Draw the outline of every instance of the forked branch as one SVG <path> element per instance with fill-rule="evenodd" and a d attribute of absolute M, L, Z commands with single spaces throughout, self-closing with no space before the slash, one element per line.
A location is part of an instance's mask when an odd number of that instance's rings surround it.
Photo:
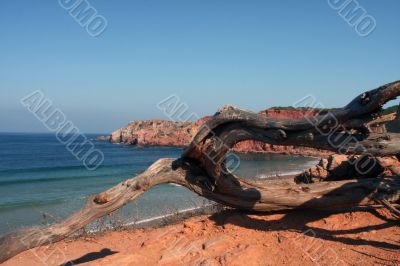
<path fill-rule="evenodd" d="M 326 208 L 342 206 L 367 205 L 373 203 L 378 194 L 387 204 L 389 196 L 400 191 L 400 180 L 397 176 L 390 178 L 373 178 L 315 183 L 316 184 L 296 184 L 293 179 L 275 180 L 254 180 L 244 179 L 229 172 L 224 162 L 227 152 L 238 142 L 244 140 L 258 140 L 272 144 L 305 146 L 354 154 L 397 155 L 400 150 L 400 135 L 387 133 L 377 134 L 370 131 L 368 125 L 376 121 L 382 105 L 400 95 L 400 81 L 382 86 L 360 95 L 344 108 L 322 113 L 315 118 L 291 121 L 267 118 L 257 114 L 232 107 L 223 108 L 201 128 L 192 142 L 179 159 L 162 159 L 158 161 L 141 174 L 99 194 L 90 197 L 84 207 L 62 222 L 45 227 L 38 227 L 21 230 L 0 238 L 0 263 L 28 249 L 62 240 L 93 221 L 115 211 L 136 198 L 152 187 L 160 184 L 171 183 L 179 184 L 204 197 L 230 207 L 259 211 L 283 210 L 297 208 Z M 349 138 L 343 145 L 337 146 L 328 138 L 338 139 Z"/>

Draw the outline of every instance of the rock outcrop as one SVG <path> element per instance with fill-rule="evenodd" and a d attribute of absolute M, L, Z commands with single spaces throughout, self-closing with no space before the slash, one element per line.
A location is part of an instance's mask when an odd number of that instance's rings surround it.
<path fill-rule="evenodd" d="M 134 121 L 119 129 L 112 133 L 109 139 L 112 143 L 117 143 L 144 146 L 167 146 L 184 147 L 188 145 L 197 132 L 200 126 L 204 124 L 210 117 L 206 117 L 194 122 L 184 122 L 164 120 L 144 120 Z M 233 150 L 245 153 L 249 152 L 258 153 L 276 153 L 299 154 L 313 156 L 320 156 L 328 153 L 309 148 L 271 145 L 255 141 L 244 141 L 237 144 Z M 315 116 L 320 111 L 315 109 L 308 109 L 280 108 L 270 108 L 259 113 L 269 117 L 282 119 L 295 120 L 305 117 Z"/>
<path fill-rule="evenodd" d="M 355 156 L 351 155 L 334 154 L 329 156 L 326 158 L 322 158 L 319 163 L 295 177 L 295 181 L 299 183 L 312 183 L 324 181 L 330 181 L 345 180 L 351 177 L 358 179 L 359 178 L 390 177 L 399 175 L 400 171 L 400 164 L 398 159 L 396 156 L 374 157 L 366 155 L 362 156 L 358 155 Z"/>
<path fill-rule="evenodd" d="M 108 138 L 113 143 L 117 143 L 144 146 L 167 146 L 184 147 L 189 144 L 197 132 L 200 126 L 204 124 L 210 117 L 206 117 L 194 122 L 184 122 L 164 120 L 144 120 L 134 121 L 119 129 L 112 133 Z M 295 154 L 310 156 L 327 157 L 331 152 L 316 150 L 311 148 L 287 146 L 280 146 L 267 144 L 255 141 L 244 141 L 237 144 L 234 148 L 235 151 L 245 153 L 249 152 L 256 153 L 272 153 Z M 291 107 L 277 107 L 270 108 L 260 112 L 260 114 L 273 118 L 293 120 L 297 120 L 306 117 L 311 117 L 318 114 L 322 114 L 321 110 L 305 108 L 298 109 Z M 381 130 L 378 127 L 376 131 Z"/>
<path fill-rule="evenodd" d="M 94 139 L 101 141 L 110 141 L 111 137 L 112 136 L 98 136 Z"/>
<path fill-rule="evenodd" d="M 110 141 L 113 143 L 129 144 L 143 146 L 170 146 L 183 147 L 189 144 L 201 125 L 205 123 L 210 117 L 206 117 L 194 122 L 185 122 L 162 120 L 145 120 L 135 121 L 130 123 L 124 127 L 119 129 L 111 134 Z"/>

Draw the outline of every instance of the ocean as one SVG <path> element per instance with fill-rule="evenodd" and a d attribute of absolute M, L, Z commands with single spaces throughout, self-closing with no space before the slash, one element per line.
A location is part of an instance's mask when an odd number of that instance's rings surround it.
<path fill-rule="evenodd" d="M 95 170 L 91 171 L 86 169 L 56 138 L 53 134 L 0 133 L 0 235 L 23 227 L 47 224 L 65 218 L 83 206 L 87 196 L 103 191 L 139 173 L 144 170 L 159 158 L 176 158 L 180 156 L 182 149 L 172 147 L 141 147 L 112 144 L 106 141 L 98 141 L 94 138 L 100 134 L 85 134 L 104 155 L 104 162 Z M 155 187 L 133 202 L 122 208 L 116 215 L 120 223 L 125 224 L 138 223 L 182 211 L 212 204 L 211 202 L 202 198 L 182 187 L 168 184 Z M 251 154 L 239 155 L 241 162 L 236 172 L 242 176 L 263 178 L 290 173 L 297 173 L 316 163 L 316 158 L 273 154 L 267 155 Z"/>

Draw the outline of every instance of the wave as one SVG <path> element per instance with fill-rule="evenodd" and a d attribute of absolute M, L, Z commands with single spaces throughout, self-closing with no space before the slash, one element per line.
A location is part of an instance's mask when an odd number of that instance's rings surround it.
<path fill-rule="evenodd" d="M 142 172 L 137 169 L 131 169 L 132 165 L 130 164 L 123 165 L 102 166 L 95 171 L 88 171 L 82 166 L 70 166 L 30 168 L 14 170 L 0 171 L 0 185 L 7 185 L 31 183 L 58 182 L 72 180 L 81 180 L 93 178 L 120 178 L 122 177 L 127 178 Z M 115 169 L 110 171 L 109 169 Z"/>
<path fill-rule="evenodd" d="M 260 174 L 256 175 L 256 178 L 261 179 L 273 178 L 283 176 L 296 175 L 300 174 L 305 170 L 315 165 L 319 162 L 319 158 L 318 160 L 313 160 L 304 164 L 304 168 L 302 169 L 293 170 L 277 172 L 273 173 L 265 174 Z"/>
<path fill-rule="evenodd" d="M 171 217 L 189 212 L 203 209 L 209 207 L 213 206 L 215 204 L 210 204 L 208 205 L 193 207 L 177 211 L 178 212 L 166 214 L 153 217 L 137 221 L 133 222 L 126 223 L 125 226 L 138 225 L 148 223 L 154 221 Z"/>
<path fill-rule="evenodd" d="M 84 166 L 82 165 L 71 166 L 73 165 L 69 166 L 50 166 L 36 167 L 32 167 L 16 169 L 12 169 L 0 170 L 0 174 L 19 174 L 28 172 L 31 173 L 41 172 L 60 171 L 68 171 L 76 170 L 84 168 Z"/>
<path fill-rule="evenodd" d="M 62 171 L 66 171 L 81 170 L 85 169 L 86 170 L 85 166 L 82 164 L 77 165 L 57 166 L 49 166 L 35 167 L 31 167 L 15 169 L 16 168 L 10 169 L 0 170 L 0 174 L 10 174 L 32 172 L 46 172 L 55 171 L 53 172 Z M 97 169 L 105 169 L 119 167 L 125 167 L 132 166 L 132 163 L 122 163 L 118 164 L 112 163 L 114 164 L 103 164 Z"/>
<path fill-rule="evenodd" d="M 56 177 L 47 177 L 39 178 L 19 179 L 0 181 L 0 185 L 9 185 L 20 184 L 39 183 L 58 182 L 72 180 L 82 180 L 96 178 L 117 178 L 117 175 L 105 174 L 101 175 L 97 174 L 98 175 L 82 176 L 76 176 Z"/>
<path fill-rule="evenodd" d="M 9 202 L 4 204 L 0 204 L 0 213 L 12 210 L 28 208 L 32 209 L 33 208 L 42 208 L 46 206 L 50 206 L 63 204 L 68 200 L 64 199 L 51 199 L 47 200 L 35 200 L 23 201 L 11 203 Z"/>
<path fill-rule="evenodd" d="M 169 185 L 177 187 L 182 187 L 182 185 L 177 184 L 173 183 L 169 183 L 171 184 L 167 184 Z"/>
<path fill-rule="evenodd" d="M 260 174 L 255 177 L 258 179 L 265 179 L 279 177 L 283 176 L 296 175 L 302 173 L 302 171 L 301 170 L 297 170 L 295 171 L 291 171 L 281 172 L 273 174 Z"/>

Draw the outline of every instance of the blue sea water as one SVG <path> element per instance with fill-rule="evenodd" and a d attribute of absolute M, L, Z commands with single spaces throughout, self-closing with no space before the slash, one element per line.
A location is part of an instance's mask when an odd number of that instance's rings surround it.
<path fill-rule="evenodd" d="M 134 176 L 144 170 L 159 158 L 178 158 L 182 149 L 170 147 L 140 147 L 112 144 L 108 142 L 94 140 L 97 135 L 91 134 L 86 135 L 104 155 L 104 162 L 94 171 L 87 170 L 82 163 L 78 160 L 51 134 L 0 133 L 0 235 L 22 227 L 43 224 L 49 217 L 53 220 L 63 219 L 81 207 L 89 195 L 103 191 L 130 177 Z M 182 187 L 171 185 L 160 185 L 147 192 L 136 201 L 125 206 L 119 214 L 125 223 L 144 220 L 176 212 L 177 211 L 209 204 L 211 203 Z M 246 176 L 253 176 L 261 178 L 280 174 L 298 172 L 315 163 L 316 159 L 297 156 L 279 155 L 240 155 L 241 163 L 237 173 Z"/>

